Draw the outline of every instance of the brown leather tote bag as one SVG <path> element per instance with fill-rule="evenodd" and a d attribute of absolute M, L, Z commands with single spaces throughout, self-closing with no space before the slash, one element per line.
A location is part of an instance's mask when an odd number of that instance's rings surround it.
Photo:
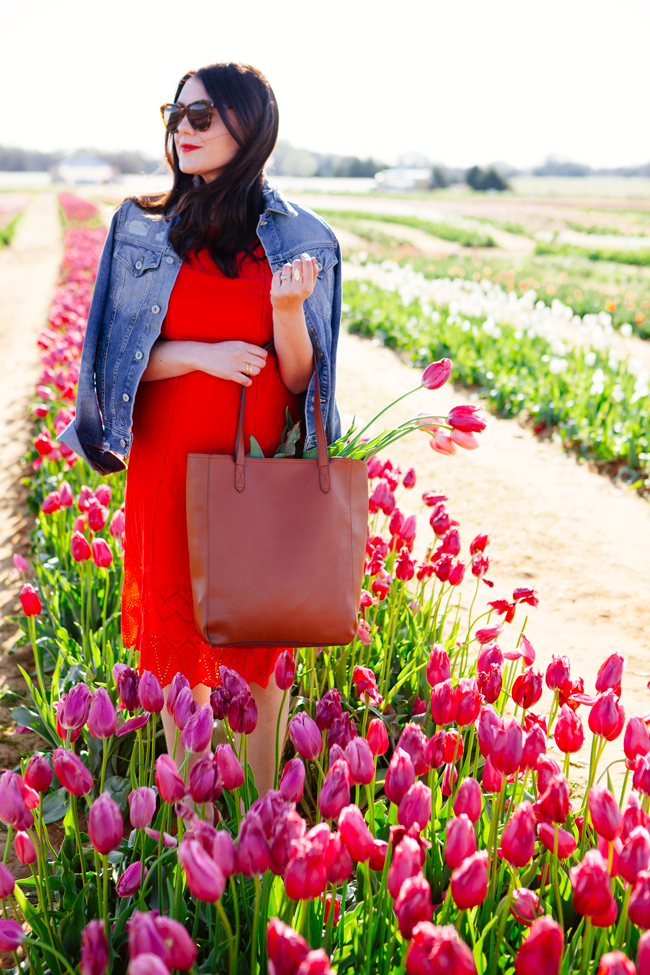
<path fill-rule="evenodd" d="M 204 641 L 214 646 L 288 646 L 347 645 L 356 635 L 364 565 L 368 510 L 368 481 L 366 461 L 328 457 L 316 376 L 315 413 L 318 459 L 245 457 L 244 430 L 246 387 L 242 387 L 235 455 L 187 454 L 187 521 L 195 626 Z"/>

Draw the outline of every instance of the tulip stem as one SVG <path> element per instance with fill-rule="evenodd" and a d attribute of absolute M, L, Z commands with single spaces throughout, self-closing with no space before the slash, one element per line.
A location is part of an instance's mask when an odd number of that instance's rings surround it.
<path fill-rule="evenodd" d="M 110 919 L 108 911 L 108 881 L 109 867 L 107 855 L 106 854 L 102 856 L 103 904 L 103 915 L 105 920 L 106 930 L 110 930 Z"/>
<path fill-rule="evenodd" d="M 230 876 L 229 881 L 232 899 L 233 909 L 235 917 L 235 933 L 234 950 L 235 958 L 237 958 L 239 949 L 240 933 L 240 913 L 239 906 L 236 883 L 234 877 Z"/>
<path fill-rule="evenodd" d="M 592 940 L 593 928 L 591 922 L 590 917 L 586 915 L 585 922 L 585 932 L 583 938 L 583 945 L 580 972 L 580 975 L 587 975 L 589 964 L 591 957 Z"/>
<path fill-rule="evenodd" d="M 13 832 L 13 827 L 10 823 L 7 828 L 7 833 L 2 863 L 6 865 L 8 858 L 11 840 Z"/>
<path fill-rule="evenodd" d="M 108 756 L 108 738 L 102 738 L 102 764 L 100 780 L 100 795 L 104 790 L 105 778 Z"/>
<path fill-rule="evenodd" d="M 251 965 L 250 969 L 252 974 L 256 972 L 256 963 L 258 943 L 258 933 L 260 910 L 261 891 L 259 877 L 254 876 L 253 879 L 255 890 L 255 900 L 253 924 L 251 943 Z"/>
<path fill-rule="evenodd" d="M 625 941 L 625 936 L 627 924 L 629 902 L 632 889 L 632 885 L 628 885 L 627 889 L 625 893 L 621 913 L 621 915 L 615 937 L 615 943 L 617 948 L 622 948 Z"/>
<path fill-rule="evenodd" d="M 36 639 L 35 616 L 27 617 L 30 640 L 32 645 L 36 671 L 39 687 L 45 706 L 47 706 L 48 698 L 46 694 L 40 656 L 39 655 L 39 649 L 37 645 Z"/>
<path fill-rule="evenodd" d="M 287 694 L 286 688 L 283 693 L 281 704 L 278 715 L 276 726 L 275 766 L 274 777 L 274 790 L 278 788 L 279 769 L 280 761 L 280 729 L 282 717 L 284 710 Z"/>
<path fill-rule="evenodd" d="M 105 582 L 105 588 L 102 612 L 102 659 L 104 659 L 106 651 L 106 628 L 107 612 L 109 588 L 109 572 L 108 568 L 104 568 Z"/>
<path fill-rule="evenodd" d="M 619 802 L 619 806 L 622 807 L 627 786 L 629 775 L 630 770 L 626 768 L 626 772 L 625 774 L 622 788 Z"/>
<path fill-rule="evenodd" d="M 80 619 L 81 627 L 82 651 L 85 663 L 88 663 L 88 659 L 86 647 L 85 603 L 85 562 L 79 562 L 80 592 Z"/>
<path fill-rule="evenodd" d="M 71 806 L 73 817 L 73 822 L 75 833 L 77 846 L 80 859 L 80 866 L 82 881 L 82 887 L 86 886 L 86 880 L 84 859 L 79 826 L 77 804 L 77 797 L 73 794 L 71 794 Z"/>
<path fill-rule="evenodd" d="M 557 919 L 561 927 L 563 927 L 563 913 L 559 889 L 558 868 L 559 857 L 558 856 L 558 824 L 554 822 L 554 852 L 552 864 L 553 864 L 553 881 Z"/>
<path fill-rule="evenodd" d="M 236 967 L 236 947 L 231 926 L 225 911 L 220 901 L 216 901 L 216 906 L 220 919 L 225 931 L 228 943 L 229 965 L 229 975 L 235 975 Z M 218 934 L 218 927 L 215 923 L 215 933 L 213 953 L 213 965 L 216 965 L 217 938 Z M 198 902 L 197 904 L 197 916 L 198 914 Z M 216 967 L 212 970 L 216 971 Z"/>

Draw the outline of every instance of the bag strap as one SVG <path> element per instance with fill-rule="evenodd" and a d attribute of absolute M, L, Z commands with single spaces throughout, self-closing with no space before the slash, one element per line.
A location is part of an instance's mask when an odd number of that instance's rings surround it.
<path fill-rule="evenodd" d="M 320 488 L 325 494 L 330 491 L 330 479 L 329 458 L 324 428 L 321 413 L 317 362 L 314 354 L 315 406 L 315 425 L 317 446 Z M 235 475 L 234 486 L 239 493 L 245 489 L 245 459 L 244 428 L 246 393 L 246 386 L 242 386 L 237 432 L 235 446 Z"/>

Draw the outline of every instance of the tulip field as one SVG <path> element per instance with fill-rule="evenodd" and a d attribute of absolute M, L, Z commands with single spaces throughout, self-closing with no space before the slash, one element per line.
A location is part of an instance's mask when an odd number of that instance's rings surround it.
<path fill-rule="evenodd" d="M 276 742 L 275 788 L 260 798 L 247 759 L 247 737 L 257 726 L 257 710 L 249 685 L 225 666 L 208 705 L 196 706 L 186 678 L 176 674 L 166 701 L 156 675 L 142 671 L 119 635 L 125 498 L 123 474 L 103 481 L 55 439 L 73 415 L 80 352 L 104 230 L 91 224 L 97 215 L 69 198 L 59 201 L 64 219 L 64 258 L 47 325 L 39 337 L 41 372 L 35 392 L 30 504 L 36 517 L 30 552 L 13 556 L 21 581 L 23 639 L 32 646 L 34 665 L 24 669 L 24 698 L 12 711 L 17 726 L 38 736 L 38 749 L 0 776 L 0 820 L 5 830 L 0 879 L 0 948 L 8 968 L 38 975 L 168 975 L 175 971 L 237 975 L 475 975 L 650 975 L 650 714 L 625 715 L 620 699 L 625 659 L 616 652 L 603 661 L 591 688 L 559 653 L 542 669 L 525 627 L 539 600 L 533 587 L 498 593 L 490 574 L 490 534 L 462 538 L 454 500 L 420 483 L 416 469 L 402 471 L 385 453 L 391 436 L 376 442 L 368 462 L 370 485 L 368 539 L 357 638 L 347 647 L 300 648 L 280 654 L 274 675 L 290 704 L 288 736 Z M 540 420 L 578 424 L 574 439 L 606 458 L 650 453 L 644 398 L 622 367 L 616 372 L 601 351 L 564 350 L 576 405 L 558 417 L 564 382 L 540 308 L 512 307 L 527 323 L 478 325 L 486 310 L 472 291 L 430 293 L 418 276 L 365 264 L 349 268 L 344 313 L 353 329 L 385 340 L 427 367 L 421 380 L 435 403 L 436 389 L 451 375 L 495 389 L 494 404 L 509 413 L 538 403 Z M 478 447 L 485 424 L 476 406 L 455 408 L 444 418 L 411 421 L 429 432 L 431 446 L 440 456 Z M 592 743 L 584 790 L 569 784 L 569 763 L 588 737 Z M 601 753 L 618 740 L 625 779 L 616 792 Z M 185 759 L 166 754 L 160 713 L 172 715 Z M 627 400 L 626 414 L 614 396 L 605 419 L 604 395 L 616 382 Z M 525 362 L 549 358 L 534 390 Z M 10 850 L 26 869 L 18 881 L 7 866 Z M 508 386 L 505 365 L 519 363 Z M 360 441 L 338 451 L 372 449 Z M 540 704 L 546 687 L 551 706 Z"/>

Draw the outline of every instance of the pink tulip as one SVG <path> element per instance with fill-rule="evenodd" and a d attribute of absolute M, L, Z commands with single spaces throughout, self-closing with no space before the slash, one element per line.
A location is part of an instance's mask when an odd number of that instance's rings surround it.
<path fill-rule="evenodd" d="M 13 553 L 13 563 L 15 568 L 18 572 L 25 573 L 29 570 L 29 565 L 23 556 L 18 553 Z"/>
<path fill-rule="evenodd" d="M 568 753 L 574 753 L 580 750 L 584 741 L 584 730 L 579 716 L 566 704 L 562 706 L 557 722 L 555 732 L 555 741 L 561 752 Z"/>
<path fill-rule="evenodd" d="M 155 923 L 155 918 L 152 913 L 136 910 L 127 922 L 128 942 L 129 953 L 132 960 L 142 956 L 148 957 L 152 955 L 158 958 L 167 967 L 170 961 L 170 952 L 162 936 Z"/>
<path fill-rule="evenodd" d="M 4 864 L 0 862 L 0 900 L 5 898 L 13 894 L 15 887 L 15 881 L 13 876 L 9 869 Z"/>
<path fill-rule="evenodd" d="M 426 673 L 428 683 L 433 687 L 451 678 L 451 667 L 448 653 L 443 646 L 439 644 L 435 644 L 430 653 L 429 662 L 427 666 Z"/>
<path fill-rule="evenodd" d="M 280 791 L 284 799 L 289 802 L 299 803 L 303 797 L 305 776 L 305 768 L 303 762 L 299 757 L 295 757 L 288 762 L 283 771 L 280 783 Z"/>
<path fill-rule="evenodd" d="M 155 766 L 155 779 L 158 790 L 161 797 L 165 802 L 172 804 L 179 802 L 183 799 L 186 793 L 186 789 L 185 784 L 179 775 L 177 766 L 173 759 L 168 754 L 162 754 L 156 759 Z"/>
<path fill-rule="evenodd" d="M 649 824 L 645 813 L 637 796 L 633 792 L 629 797 L 627 805 L 623 815 L 623 831 L 621 835 L 623 841 L 627 840 L 633 829 L 637 826 L 643 826 L 647 829 Z"/>
<path fill-rule="evenodd" d="M 539 800 L 534 804 L 535 814 L 544 819 L 548 819 L 556 823 L 561 824 L 565 822 L 569 809 L 569 786 L 567 780 L 561 773 L 552 778 L 546 790 Z"/>
<path fill-rule="evenodd" d="M 354 784 L 371 784 L 375 773 L 374 756 L 366 739 L 358 736 L 350 741 L 346 747 L 345 753 L 349 768 L 351 781 Z"/>
<path fill-rule="evenodd" d="M 93 846 L 98 853 L 105 855 L 119 847 L 123 837 L 124 827 L 121 810 L 108 792 L 104 792 L 93 802 L 88 815 L 88 835 Z"/>
<path fill-rule="evenodd" d="M 119 897 L 124 898 L 132 895 L 138 890 L 146 877 L 148 873 L 148 868 L 144 867 L 141 861 L 135 861 L 129 865 L 119 878 L 116 885 L 116 891 Z"/>
<path fill-rule="evenodd" d="M 471 820 L 466 814 L 462 813 L 456 817 L 448 820 L 446 828 L 446 840 L 444 852 L 446 865 L 452 870 L 457 869 L 465 860 L 476 852 L 476 839 Z"/>
<path fill-rule="evenodd" d="M 197 712 L 190 717 L 181 735 L 181 743 L 186 752 L 197 754 L 204 752 L 210 744 L 214 727 L 214 720 L 210 704 L 206 703 L 199 708 Z"/>
<path fill-rule="evenodd" d="M 593 824 L 597 833 L 608 841 L 612 841 L 621 835 L 623 827 L 622 813 L 619 806 L 611 792 L 602 786 L 596 784 L 591 787 L 589 795 L 589 808 Z"/>
<path fill-rule="evenodd" d="M 90 735 L 97 739 L 108 739 L 116 732 L 117 716 L 112 702 L 105 688 L 101 686 L 93 692 L 88 715 L 88 730 Z"/>
<path fill-rule="evenodd" d="M 430 430 L 433 434 L 429 441 L 431 448 L 438 453 L 449 456 L 455 454 L 456 450 L 456 445 L 449 435 L 445 431 L 431 427 Z"/>
<path fill-rule="evenodd" d="M 179 846 L 177 855 L 185 874 L 187 884 L 191 894 L 199 900 L 214 903 L 220 899 L 225 888 L 226 879 L 218 864 L 205 851 L 199 842 L 195 840 L 183 840 Z"/>
<path fill-rule="evenodd" d="M 535 845 L 535 824 L 532 803 L 523 800 L 514 810 L 502 833 L 501 846 L 504 856 L 512 866 L 522 868 L 529 863 L 534 853 Z"/>
<path fill-rule="evenodd" d="M 503 732 L 496 737 L 490 756 L 491 762 L 496 770 L 506 775 L 510 775 L 519 769 L 523 754 L 523 732 L 520 724 L 514 719 L 508 718 L 503 720 Z"/>
<path fill-rule="evenodd" d="M 607 864 L 599 851 L 591 849 L 587 851 L 581 863 L 571 868 L 569 872 L 571 883 L 573 887 L 573 902 L 575 910 L 582 915 L 591 916 L 604 914 L 609 910 L 613 899 L 610 886 Z"/>
<path fill-rule="evenodd" d="M 71 555 L 74 561 L 79 562 L 88 561 L 91 557 L 91 548 L 83 534 L 79 530 L 74 530 L 71 537 L 70 549 Z"/>
<path fill-rule="evenodd" d="M 65 697 L 59 712 L 59 719 L 62 727 L 66 730 L 75 730 L 83 727 L 88 719 L 91 703 L 91 693 L 89 688 L 84 682 L 73 685 Z"/>
<path fill-rule="evenodd" d="M 307 760 L 313 760 L 321 754 L 323 745 L 321 734 L 314 720 L 305 712 L 300 712 L 291 719 L 289 726 L 289 736 L 298 753 Z"/>
<path fill-rule="evenodd" d="M 386 841 L 375 839 L 373 845 L 373 851 L 369 860 L 369 866 L 371 870 L 378 872 L 383 872 L 388 850 L 388 844 Z"/>
<path fill-rule="evenodd" d="M 125 530 L 125 518 L 124 511 L 119 507 L 114 513 L 111 519 L 109 527 L 109 532 L 114 539 L 121 541 Z"/>
<path fill-rule="evenodd" d="M 566 656 L 562 656 L 556 657 L 554 654 L 546 670 L 546 683 L 548 688 L 552 690 L 561 690 L 570 678 L 570 659 Z"/>
<path fill-rule="evenodd" d="M 431 712 L 434 723 L 439 726 L 448 724 L 456 720 L 458 709 L 458 700 L 455 689 L 453 688 L 451 679 L 447 679 L 435 685 L 431 691 Z"/>
<path fill-rule="evenodd" d="M 473 823 L 477 822 L 481 815 L 482 795 L 479 783 L 473 777 L 467 777 L 462 780 L 457 792 L 453 807 L 454 812 L 457 817 L 465 813 Z"/>
<path fill-rule="evenodd" d="M 452 875 L 450 889 L 454 902 L 459 910 L 467 910 L 482 903 L 487 895 L 488 879 L 488 871 L 487 866 L 488 854 L 486 850 L 481 850 L 465 859 Z"/>
<path fill-rule="evenodd" d="M 641 717 L 635 715 L 629 718 L 625 731 L 624 740 L 624 749 L 626 757 L 633 763 L 639 755 L 647 755 L 650 751 L 650 736 L 647 726 Z"/>
<path fill-rule="evenodd" d="M 486 704 L 494 704 L 498 700 L 502 690 L 503 682 L 503 678 L 501 670 L 497 665 L 491 664 L 488 672 L 479 672 L 477 675 L 477 681 L 479 689 Z"/>
<path fill-rule="evenodd" d="M 650 929 L 650 872 L 646 871 L 641 871 L 638 875 L 629 900 L 629 919 L 639 927 L 645 930 Z"/>
<path fill-rule="evenodd" d="M 284 650 L 278 657 L 276 661 L 274 670 L 276 683 L 279 689 L 283 691 L 287 691 L 292 687 L 295 675 L 295 662 L 292 653 L 288 650 Z"/>
<path fill-rule="evenodd" d="M 81 941 L 81 959 L 79 965 L 80 975 L 104 975 L 108 966 L 109 951 L 104 920 L 90 920 L 83 931 Z"/>
<path fill-rule="evenodd" d="M 51 785 L 53 774 L 50 764 L 46 757 L 38 753 L 33 753 L 25 769 L 24 780 L 26 785 L 38 792 L 46 792 Z"/>
<path fill-rule="evenodd" d="M 467 432 L 480 432 L 485 429 L 486 424 L 478 415 L 483 408 L 471 405 L 461 405 L 452 408 L 447 417 L 447 422 L 452 428 Z"/>
<path fill-rule="evenodd" d="M 14 921 L 6 919 L 0 919 L 0 951 L 7 952 L 12 952 L 17 950 L 22 944 L 25 938 L 25 934 L 21 925 Z"/>
<path fill-rule="evenodd" d="M 632 884 L 636 882 L 639 872 L 647 870 L 650 862 L 650 833 L 642 826 L 637 826 L 631 831 L 623 848 L 618 857 L 617 871 L 628 883 Z"/>
<path fill-rule="evenodd" d="M 150 824 L 155 812 L 156 804 L 156 798 L 153 789 L 146 787 L 141 787 L 130 792 L 128 797 L 131 825 L 136 829 L 143 829 Z"/>
<path fill-rule="evenodd" d="M 218 686 L 210 695 L 210 702 L 214 717 L 218 720 L 223 720 L 227 718 L 230 704 L 230 697 L 222 686 Z"/>
<path fill-rule="evenodd" d="M 513 890 L 510 909 L 511 913 L 519 923 L 529 926 L 540 915 L 539 900 L 538 894 L 524 887 Z"/>
<path fill-rule="evenodd" d="M 424 371 L 421 382 L 422 386 L 428 389 L 433 390 L 437 389 L 444 385 L 448 380 L 450 376 L 452 367 L 452 361 L 446 357 L 440 360 L 430 363 Z"/>
<path fill-rule="evenodd" d="M 143 709 L 151 713 L 159 713 L 163 710 L 164 704 L 164 697 L 162 687 L 157 677 L 151 671 L 144 671 L 141 676 L 138 688 L 138 699 Z"/>
<path fill-rule="evenodd" d="M 246 876 L 262 875 L 269 867 L 270 863 L 268 842 L 265 835 L 260 817 L 257 813 L 249 811 L 241 823 L 237 846 L 237 855 L 239 871 Z"/>
<path fill-rule="evenodd" d="M 213 842 L 213 858 L 218 864 L 223 874 L 227 877 L 233 876 L 238 872 L 237 855 L 236 847 L 230 833 L 225 829 L 217 829 Z"/>
<path fill-rule="evenodd" d="M 179 692 L 174 705 L 173 717 L 176 728 L 182 732 L 185 728 L 191 716 L 196 711 L 196 707 L 191 689 L 188 687 L 182 687 Z"/>
<path fill-rule="evenodd" d="M 595 686 L 597 693 L 601 693 L 609 689 L 613 689 L 620 694 L 620 686 L 625 663 L 625 659 L 618 653 L 614 651 L 604 662 L 600 667 L 596 679 Z"/>
<path fill-rule="evenodd" d="M 358 862 L 364 862 L 369 859 L 373 852 L 374 840 L 357 805 L 352 804 L 345 807 L 339 815 L 338 823 L 341 839 L 348 849 L 352 858 Z"/>
<path fill-rule="evenodd" d="M 367 737 L 368 743 L 374 756 L 380 756 L 386 753 L 389 745 L 388 738 L 384 721 L 379 718 L 375 718 L 369 723 L 367 731 Z"/>
<path fill-rule="evenodd" d="M 417 781 L 407 792 L 402 799 L 398 808 L 398 823 L 408 830 L 417 825 L 418 830 L 422 831 L 429 821 L 431 813 L 432 792 L 422 781 Z"/>
<path fill-rule="evenodd" d="M 316 703 L 315 714 L 315 723 L 320 731 L 330 730 L 335 719 L 342 717 L 341 694 L 339 690 L 335 688 L 327 691 L 320 700 Z"/>
<path fill-rule="evenodd" d="M 486 758 L 491 755 L 496 742 L 504 733 L 504 726 L 501 718 L 491 706 L 485 706 L 481 708 L 477 724 L 477 732 L 479 747 L 482 756 Z"/>
<path fill-rule="evenodd" d="M 349 852 L 346 846 L 343 842 L 339 832 L 333 832 L 329 835 L 327 847 L 325 853 L 325 860 L 328 882 L 335 884 L 344 883 L 349 877 L 352 870 L 352 860 Z"/>
<path fill-rule="evenodd" d="M 287 896 L 293 900 L 311 900 L 321 896 L 325 890 L 327 882 L 326 853 L 329 834 L 329 830 L 325 824 L 319 824 L 296 843 L 285 871 L 285 889 Z"/>
<path fill-rule="evenodd" d="M 61 784 L 73 795 L 80 797 L 92 791 L 93 787 L 93 781 L 91 773 L 76 755 L 63 748 L 58 748 L 53 751 L 52 759 L 55 773 Z"/>
<path fill-rule="evenodd" d="M 272 917 L 269 921 L 267 927 L 267 950 L 269 970 L 269 975 L 295 975 L 300 965 L 310 952 L 309 944 L 295 931 L 276 917 Z"/>
<path fill-rule="evenodd" d="M 637 969 L 633 962 L 621 951 L 616 950 L 602 955 L 600 959 L 597 975 L 637 975 Z"/>
<path fill-rule="evenodd" d="M 92 541 L 92 555 L 95 565 L 99 568 L 107 568 L 113 563 L 113 555 L 109 545 L 103 538 L 96 537 Z"/>
<path fill-rule="evenodd" d="M 410 723 L 404 727 L 398 742 L 398 747 L 408 753 L 413 764 L 416 776 L 424 774 L 430 769 L 426 758 L 427 738 L 418 724 Z"/>
<path fill-rule="evenodd" d="M 101 504 L 95 497 L 90 502 L 86 513 L 89 526 L 92 532 L 97 532 L 102 530 L 107 522 L 108 514 L 108 509 Z"/>
<path fill-rule="evenodd" d="M 547 740 L 544 731 L 540 725 L 534 724 L 526 734 L 524 739 L 524 743 L 520 768 L 528 770 L 532 770 L 536 769 L 539 757 L 545 753 L 547 744 Z"/>
<path fill-rule="evenodd" d="M 512 689 L 512 696 L 514 703 L 526 710 L 538 702 L 542 694 L 543 687 L 542 682 L 542 674 L 538 671 L 533 671 L 532 667 L 530 667 L 515 679 Z"/>
<path fill-rule="evenodd" d="M 163 960 L 158 956 L 152 953 L 143 953 L 131 958 L 127 970 L 127 975 L 169 975 L 169 970 Z"/>
<path fill-rule="evenodd" d="M 216 747 L 214 755 L 214 760 L 217 766 L 224 788 L 229 791 L 239 788 L 243 785 L 244 779 L 244 772 L 242 767 L 230 744 L 221 744 Z"/>
<path fill-rule="evenodd" d="M 193 966 L 197 956 L 197 947 L 186 928 L 178 921 L 164 915 L 159 915 L 153 920 L 156 928 L 169 948 L 169 966 L 172 970 L 189 971 Z"/>
<path fill-rule="evenodd" d="M 397 897 L 405 880 L 418 875 L 422 870 L 420 847 L 416 840 L 407 835 L 395 846 L 387 877 L 387 888 L 393 900 Z"/>
<path fill-rule="evenodd" d="M 496 793 L 500 791 L 503 778 L 502 774 L 495 769 L 489 756 L 485 762 L 482 778 L 483 789 L 488 793 Z"/>
<path fill-rule="evenodd" d="M 324 819 L 333 819 L 338 817 L 343 808 L 350 804 L 350 791 L 349 768 L 346 761 L 337 760 L 330 767 L 325 776 L 318 798 L 318 807 Z"/>
<path fill-rule="evenodd" d="M 236 734 L 251 734 L 257 725 L 258 717 L 258 710 L 256 702 L 253 696 L 250 692 L 245 692 L 233 697 L 228 710 L 228 721 L 231 728 Z"/>
<path fill-rule="evenodd" d="M 385 793 L 389 800 L 398 806 L 415 781 L 415 770 L 409 754 L 404 749 L 397 747 L 391 759 L 385 778 Z"/>
<path fill-rule="evenodd" d="M 422 875 L 406 878 L 394 903 L 394 909 L 400 932 L 403 938 L 408 939 L 412 937 L 414 927 L 421 921 L 430 921 L 433 913 L 430 888 L 429 884 Z"/>
<path fill-rule="evenodd" d="M 177 839 L 166 832 L 162 832 L 162 845 L 166 848 L 172 848 L 176 847 L 178 842 Z M 161 834 L 159 830 L 156 830 L 150 827 L 145 827 L 144 831 L 147 836 L 158 844 L 161 840 Z"/>
<path fill-rule="evenodd" d="M 528 937 L 523 940 L 515 959 L 515 975 L 530 975 L 535 972 L 541 975 L 559 975 L 564 943 L 564 938 L 561 926 L 549 916 L 542 916 L 533 922 L 530 928 Z"/>
<path fill-rule="evenodd" d="M 550 822 L 540 822 L 537 826 L 537 833 L 540 840 L 545 847 L 551 852 L 555 853 L 555 829 L 557 828 L 557 853 L 560 859 L 565 859 L 571 856 L 575 851 L 577 847 L 576 841 L 572 833 L 560 827 L 555 827 Z"/>
<path fill-rule="evenodd" d="M 637 969 L 638 975 L 650 975 L 650 932 L 644 932 L 639 939 L 637 951 Z"/>
<path fill-rule="evenodd" d="M 20 776 L 12 771 L 4 771 L 0 777 L 0 820 L 6 824 L 19 828 L 25 812 L 25 805 L 23 797 L 23 784 Z"/>
<path fill-rule="evenodd" d="M 55 491 L 47 494 L 41 504 L 41 509 L 43 513 L 49 515 L 58 511 L 62 508 L 59 493 Z"/>
<path fill-rule="evenodd" d="M 538 796 L 542 796 L 548 787 L 552 778 L 556 775 L 561 773 L 560 765 L 548 755 L 544 755 L 539 757 L 537 764 L 537 792 Z"/>
<path fill-rule="evenodd" d="M 378 691 L 375 674 L 369 667 L 355 666 L 352 679 L 358 696 L 360 700 L 377 704 L 381 703 L 382 699 Z"/>
<path fill-rule="evenodd" d="M 452 975 L 476 975 L 476 967 L 471 950 L 461 939 L 453 925 L 438 927 L 427 921 L 421 921 L 414 927 L 412 940 L 407 952 L 406 961 L 406 975 L 436 975 L 443 972 Z"/>
<path fill-rule="evenodd" d="M 650 795 L 650 754 L 639 756 L 636 761 L 636 765 L 633 776 L 633 787 L 639 792 L 645 795 Z"/>
<path fill-rule="evenodd" d="M 601 693 L 591 708 L 588 721 L 590 730 L 595 734 L 599 735 L 610 741 L 615 740 L 620 734 L 623 728 L 625 719 L 625 712 L 614 690 L 610 688 Z"/>
<path fill-rule="evenodd" d="M 175 708 L 176 701 L 180 692 L 183 687 L 189 688 L 189 679 L 179 672 L 172 678 L 166 702 L 166 709 L 169 715 L 173 717 Z"/>
<path fill-rule="evenodd" d="M 24 864 L 29 864 L 34 863 L 37 859 L 37 852 L 33 840 L 27 831 L 19 831 L 15 834 L 14 843 L 14 847 L 17 859 Z"/>

